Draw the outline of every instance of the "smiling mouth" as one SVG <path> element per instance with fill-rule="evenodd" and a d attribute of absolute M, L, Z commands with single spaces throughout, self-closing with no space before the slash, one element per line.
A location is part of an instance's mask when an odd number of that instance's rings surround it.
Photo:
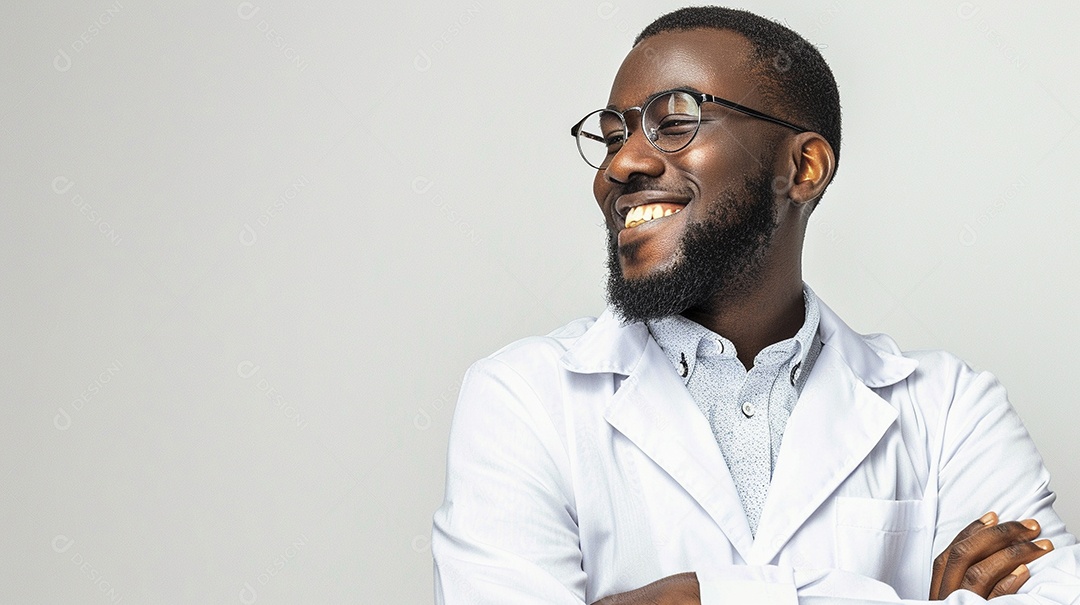
<path fill-rule="evenodd" d="M 624 226 L 626 228 L 632 228 L 648 222 L 668 216 L 680 212 L 684 206 L 680 204 L 663 202 L 661 203 L 655 203 L 645 204 L 632 208 L 627 214 Z"/>

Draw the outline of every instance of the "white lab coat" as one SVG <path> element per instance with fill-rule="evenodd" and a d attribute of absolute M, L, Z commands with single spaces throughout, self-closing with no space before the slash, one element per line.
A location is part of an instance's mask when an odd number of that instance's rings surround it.
<path fill-rule="evenodd" d="M 750 533 L 734 484 L 708 424 L 664 353 L 641 322 L 623 327 L 609 309 L 596 319 L 582 318 L 547 336 L 523 339 L 472 365 L 465 376 L 451 429 L 445 502 L 435 515 L 432 548 L 435 564 L 436 602 L 457 605 L 535 603 L 581 605 L 685 571 L 698 572 L 703 604 L 885 602 L 926 599 L 933 560 L 967 524 L 993 509 L 1004 521 L 1036 518 L 1057 549 L 1029 566 L 1032 576 L 1018 595 L 993 602 L 1080 603 L 1080 547 L 1052 508 L 1054 498 L 1039 454 L 996 379 L 943 352 L 903 353 L 887 335 L 857 335 L 822 303 L 820 325 L 823 347 L 790 418 L 755 538 Z M 984 602 L 971 592 L 957 591 L 950 603 Z"/>

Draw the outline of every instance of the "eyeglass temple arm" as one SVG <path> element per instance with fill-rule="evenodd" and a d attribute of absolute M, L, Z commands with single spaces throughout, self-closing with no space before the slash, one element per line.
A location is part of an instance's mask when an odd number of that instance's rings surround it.
<path fill-rule="evenodd" d="M 798 132 L 807 132 L 810 130 L 802 127 L 742 105 L 738 103 L 704 93 L 698 93 L 704 102 L 713 102 L 750 116 L 792 129 Z"/>
<path fill-rule="evenodd" d="M 582 131 L 582 124 L 577 124 L 571 128 L 571 135 L 575 137 L 583 136 L 589 139 L 597 141 L 606 144 L 606 140 L 601 136 L 596 135 L 586 131 Z"/>

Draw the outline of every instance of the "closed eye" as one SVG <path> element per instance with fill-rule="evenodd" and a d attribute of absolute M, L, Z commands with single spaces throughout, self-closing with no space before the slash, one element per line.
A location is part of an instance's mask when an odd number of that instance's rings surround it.
<path fill-rule="evenodd" d="M 684 134 L 696 128 L 698 124 L 698 119 L 694 116 L 673 114 L 664 118 L 658 126 L 656 130 L 663 135 L 673 135 Z"/>
<path fill-rule="evenodd" d="M 624 142 L 624 138 L 622 133 L 618 133 L 607 136 L 602 140 L 609 148 L 619 146 Z"/>

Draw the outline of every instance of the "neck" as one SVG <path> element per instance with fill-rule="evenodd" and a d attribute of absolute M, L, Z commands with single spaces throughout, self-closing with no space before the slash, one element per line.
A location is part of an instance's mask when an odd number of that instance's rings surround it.
<path fill-rule="evenodd" d="M 747 369 L 751 368 L 757 354 L 767 346 L 794 336 L 805 322 L 805 308 L 801 272 L 796 268 L 793 275 L 781 281 L 762 280 L 762 286 L 727 301 L 718 297 L 716 304 L 707 309 L 690 309 L 682 313 L 683 316 L 727 338 L 735 345 L 738 358 Z"/>

